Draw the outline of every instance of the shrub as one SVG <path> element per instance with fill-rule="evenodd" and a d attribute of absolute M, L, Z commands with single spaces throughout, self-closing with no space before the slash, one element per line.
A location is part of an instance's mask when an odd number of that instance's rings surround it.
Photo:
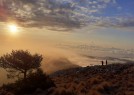
<path fill-rule="evenodd" d="M 40 89 L 44 90 L 48 89 L 52 87 L 55 87 L 55 85 L 53 81 L 48 77 L 50 76 L 48 76 L 44 73 L 43 72 L 41 69 L 39 69 L 33 73 L 29 74 L 26 79 L 26 80 L 21 79 L 16 81 L 15 83 L 9 84 L 3 87 L 7 88 L 5 89 L 12 92 L 16 95 L 30 94 L 35 92 L 37 90 L 35 89 Z"/>

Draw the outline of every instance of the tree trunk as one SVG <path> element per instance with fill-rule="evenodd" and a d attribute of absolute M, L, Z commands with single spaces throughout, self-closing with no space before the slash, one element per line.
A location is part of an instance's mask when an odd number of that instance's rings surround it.
<path fill-rule="evenodd" d="M 26 80 L 27 72 L 25 69 L 24 76 L 24 80 Z"/>

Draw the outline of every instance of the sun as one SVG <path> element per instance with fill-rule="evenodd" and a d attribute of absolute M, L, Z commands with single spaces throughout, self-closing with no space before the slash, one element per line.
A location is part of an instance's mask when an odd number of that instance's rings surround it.
<path fill-rule="evenodd" d="M 18 26 L 15 24 L 9 24 L 8 27 L 8 29 L 11 33 L 16 34 L 18 31 Z"/>

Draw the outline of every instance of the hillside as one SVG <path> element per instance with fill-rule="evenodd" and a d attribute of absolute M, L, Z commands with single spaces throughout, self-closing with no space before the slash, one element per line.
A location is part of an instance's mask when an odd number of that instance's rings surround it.
<path fill-rule="evenodd" d="M 52 90 L 54 90 L 54 93 L 56 90 L 56 93 L 61 93 L 58 95 L 65 95 L 65 94 L 62 93 L 71 93 L 66 95 L 70 95 L 134 95 L 134 64 L 132 63 L 130 64 L 113 64 L 105 66 L 97 66 L 78 68 L 70 69 L 62 71 L 59 71 L 55 73 L 51 76 L 56 84 L 57 88 Z M 57 95 L 59 94 L 55 94 L 53 95 Z"/>
<path fill-rule="evenodd" d="M 25 94 L 28 95 L 134 95 L 134 64 L 132 63 L 129 63 L 125 64 L 114 64 L 102 66 L 81 67 L 73 68 L 65 70 L 58 71 L 50 75 L 50 77 L 54 82 L 56 86 L 54 87 L 52 87 L 44 91 L 39 88 L 34 91 L 33 94 Z M 2 92 L 0 94 L 1 95 L 15 95 L 13 94 L 8 94 L 10 93 L 5 94 L 1 94 Z M 22 93 L 21 95 L 23 95 Z"/>

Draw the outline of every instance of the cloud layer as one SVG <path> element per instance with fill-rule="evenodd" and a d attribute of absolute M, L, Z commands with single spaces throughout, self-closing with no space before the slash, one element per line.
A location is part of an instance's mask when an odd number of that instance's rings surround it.
<path fill-rule="evenodd" d="M 53 29 L 57 30 L 79 28 L 86 25 L 93 25 L 106 27 L 110 26 L 123 27 L 133 27 L 134 25 L 134 19 L 132 15 L 133 14 L 129 15 L 125 14 L 122 16 L 119 14 L 122 8 L 122 6 L 121 8 L 116 0 L 0 0 L 0 20 L 3 21 L 11 20 L 15 20 L 21 25 L 25 27 L 46 27 L 49 29 Z M 111 14 L 110 15 L 108 11 L 114 11 L 115 9 L 115 13 Z M 130 19 L 131 16 L 131 21 Z M 124 19 L 125 17 L 125 21 Z"/>

